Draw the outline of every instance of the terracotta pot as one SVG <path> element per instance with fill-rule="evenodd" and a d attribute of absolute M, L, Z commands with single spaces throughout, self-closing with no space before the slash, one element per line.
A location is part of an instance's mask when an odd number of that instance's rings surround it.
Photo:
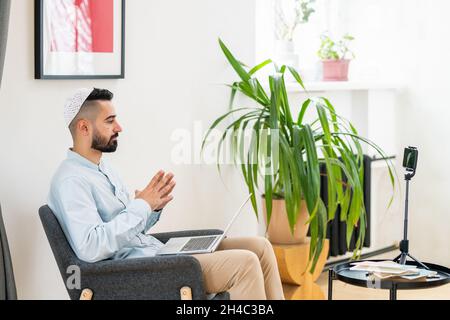
<path fill-rule="evenodd" d="M 350 60 L 346 59 L 342 59 L 340 60 L 324 60 L 322 61 L 323 65 L 323 81 L 348 81 L 348 73 Z"/>
<path fill-rule="evenodd" d="M 285 204 L 285 200 L 281 199 L 277 200 L 273 198 L 272 205 L 272 213 L 269 225 L 267 231 L 267 237 L 272 244 L 292 244 L 305 243 L 308 229 L 307 220 L 308 222 L 309 216 L 305 201 L 301 201 L 297 223 L 294 227 L 294 234 L 291 233 L 289 226 Z M 263 199 L 264 216 L 267 225 L 267 217 L 266 212 L 265 199 Z"/>

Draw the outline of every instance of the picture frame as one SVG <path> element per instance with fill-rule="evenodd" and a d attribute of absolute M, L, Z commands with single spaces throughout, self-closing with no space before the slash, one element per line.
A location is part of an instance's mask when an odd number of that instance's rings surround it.
<path fill-rule="evenodd" d="M 35 79 L 125 79 L 125 0 L 35 0 Z"/>

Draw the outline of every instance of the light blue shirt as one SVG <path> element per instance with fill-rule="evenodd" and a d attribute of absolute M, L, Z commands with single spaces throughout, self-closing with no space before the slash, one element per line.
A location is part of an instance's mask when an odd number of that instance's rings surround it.
<path fill-rule="evenodd" d="M 146 233 L 159 219 L 161 212 L 152 212 L 148 203 L 141 199 L 131 199 L 129 193 L 119 177 L 106 160 L 102 159 L 97 165 L 69 149 L 67 158 L 62 163 L 52 179 L 48 200 L 48 204 L 56 216 L 73 250 L 80 259 L 89 262 L 94 262 L 106 259 L 118 259 L 154 256 L 157 250 L 163 245 L 160 241 Z"/>

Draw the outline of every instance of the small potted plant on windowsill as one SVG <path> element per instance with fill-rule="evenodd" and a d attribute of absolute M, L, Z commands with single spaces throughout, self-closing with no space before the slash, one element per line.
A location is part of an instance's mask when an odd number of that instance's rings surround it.
<path fill-rule="evenodd" d="M 322 59 L 323 69 L 323 81 L 348 81 L 348 73 L 350 60 L 354 58 L 354 54 L 348 48 L 350 41 L 354 40 L 354 37 L 346 33 L 339 41 L 334 41 L 328 34 L 323 34 L 321 37 L 321 45 L 317 54 Z"/>

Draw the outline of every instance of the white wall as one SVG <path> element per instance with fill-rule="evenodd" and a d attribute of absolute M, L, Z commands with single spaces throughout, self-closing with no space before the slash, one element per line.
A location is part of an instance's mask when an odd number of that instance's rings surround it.
<path fill-rule="evenodd" d="M 341 25 L 346 26 L 348 31 L 356 36 L 354 47 L 357 57 L 352 66 L 354 75 L 375 77 L 381 81 L 386 80 L 398 79 L 406 86 L 399 96 L 396 124 L 399 147 L 397 154 L 400 162 L 403 155 L 403 147 L 410 145 L 419 147 L 418 171 L 411 183 L 409 233 L 411 254 L 422 261 L 428 261 L 450 266 L 450 251 L 447 246 L 450 241 L 450 213 L 448 203 L 450 184 L 450 174 L 447 168 L 450 160 L 450 146 L 447 139 L 450 135 L 450 127 L 448 123 L 450 112 L 447 94 L 450 90 L 448 76 L 450 69 L 450 61 L 444 57 L 450 49 L 450 44 L 448 40 L 450 25 L 447 15 L 450 9 L 450 3 L 445 0 L 424 1 L 420 0 L 367 0 L 363 1 L 351 0 L 340 1 L 342 6 L 341 11 L 346 13 Z M 403 179 L 401 192 L 405 191 Z"/>
<path fill-rule="evenodd" d="M 0 96 L 0 144 L 2 148 L 0 160 L 0 198 L 10 245 L 19 297 L 23 299 L 66 299 L 67 295 L 38 217 L 38 208 L 45 203 L 50 179 L 58 164 L 62 161 L 71 142 L 69 134 L 63 124 L 62 107 L 66 97 L 77 87 L 92 86 L 108 88 L 116 94 L 115 105 L 124 130 L 117 153 L 110 157 L 131 190 L 143 187 L 158 169 L 172 170 L 176 174 L 177 185 L 175 199 L 165 211 L 155 231 L 195 228 L 223 228 L 244 195 L 244 184 L 234 170 L 225 170 L 226 188 L 221 182 L 214 166 L 194 165 L 176 165 L 171 160 L 172 147 L 178 142 L 171 140 L 172 133 L 181 129 L 193 131 L 195 121 L 201 121 L 204 128 L 227 109 L 229 91 L 222 85 L 234 79 L 234 74 L 219 49 L 217 38 L 221 37 L 243 62 L 253 63 L 255 18 L 254 1 L 225 0 L 221 1 L 199 0 L 194 1 L 174 0 L 127 0 L 126 43 L 126 79 L 93 81 L 53 81 L 33 80 L 34 31 L 33 0 L 14 0 L 12 4 L 10 32 L 4 75 Z M 236 235 L 253 235 L 257 233 L 256 219 L 248 205 L 231 232 Z"/>

